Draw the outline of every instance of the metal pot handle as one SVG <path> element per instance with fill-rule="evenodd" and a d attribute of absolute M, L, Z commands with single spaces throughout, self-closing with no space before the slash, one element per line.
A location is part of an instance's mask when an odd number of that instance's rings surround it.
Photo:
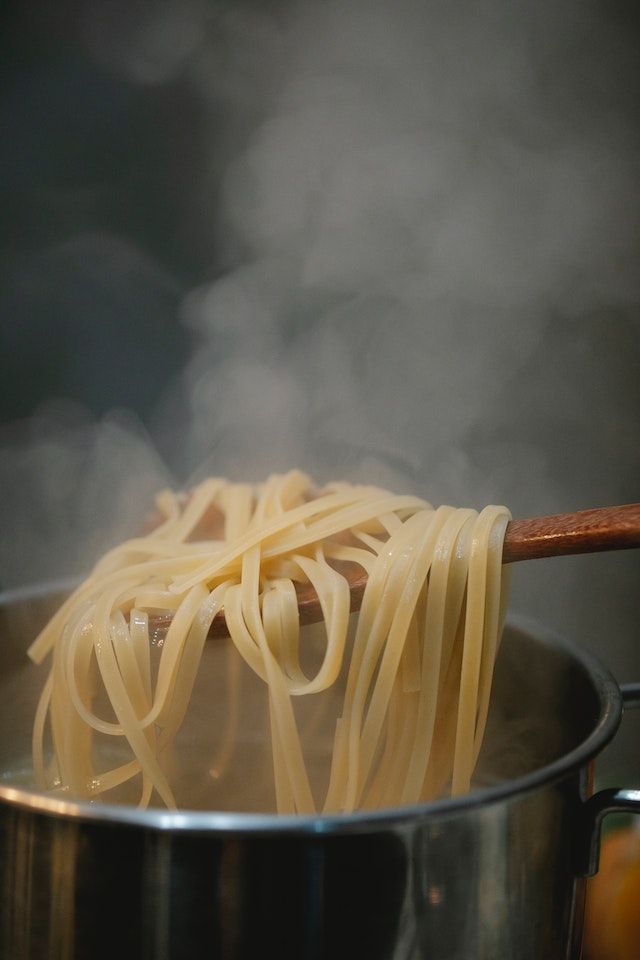
<path fill-rule="evenodd" d="M 640 814 L 640 790 L 609 788 L 596 793 L 582 804 L 578 828 L 577 873 L 581 876 L 592 876 L 598 871 L 602 821 L 607 814 L 622 812 Z M 620 688 L 625 709 L 640 708 L 640 683 L 623 684 Z"/>

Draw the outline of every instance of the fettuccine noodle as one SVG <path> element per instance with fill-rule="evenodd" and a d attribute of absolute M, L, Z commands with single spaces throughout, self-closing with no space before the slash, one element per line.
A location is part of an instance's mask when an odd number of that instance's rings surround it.
<path fill-rule="evenodd" d="M 240 672 L 243 663 L 266 684 L 276 807 L 282 813 L 343 812 L 421 802 L 448 792 L 456 796 L 469 790 L 485 730 L 494 666 L 504 620 L 506 591 L 501 549 L 510 512 L 494 505 L 480 511 L 433 506 L 416 497 L 395 495 L 377 488 L 336 482 L 317 492 L 308 476 L 294 470 L 254 487 L 211 477 L 192 490 L 188 498 L 164 490 L 156 499 L 160 521 L 152 530 L 109 551 L 38 636 L 28 652 L 36 663 L 52 659 L 33 724 L 33 765 L 40 788 L 64 790 L 76 798 L 98 798 L 137 777 L 140 805 L 176 806 L 167 755 L 187 713 L 206 643 L 221 642 L 206 638 L 216 614 L 224 616 L 231 641 L 225 668 L 228 710 L 210 776 L 221 777 L 233 758 L 242 719 Z M 297 698 L 317 697 L 317 724 L 326 696 L 338 683 L 345 692 L 333 717 L 333 747 L 323 788 L 312 787 L 295 707 Z M 318 597 L 324 623 L 324 648 L 315 673 L 308 677 L 302 668 L 306 629 L 300 627 L 297 586 L 310 583 Z M 95 742 L 112 738 L 127 746 L 128 759 L 106 769 Z M 351 617 L 347 570 L 368 576 L 360 611 Z M 152 622 L 160 614 L 171 618 L 155 668 L 150 654 Z M 109 703 L 108 717 L 95 704 Z"/>

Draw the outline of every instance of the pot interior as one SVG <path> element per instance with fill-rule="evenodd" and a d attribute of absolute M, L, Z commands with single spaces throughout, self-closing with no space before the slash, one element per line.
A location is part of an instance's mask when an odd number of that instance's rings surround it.
<path fill-rule="evenodd" d="M 505 630 L 496 668 L 487 732 L 476 772 L 475 786 L 489 786 L 523 776 L 562 758 L 593 733 L 604 707 L 597 678 L 572 648 L 542 639 L 530 630 L 510 623 Z M 183 808 L 267 812 L 275 809 L 271 749 L 265 734 L 270 722 L 264 684 L 244 666 L 236 679 L 238 695 L 234 706 L 229 697 L 230 663 L 227 641 L 208 641 L 187 718 L 165 763 L 170 770 L 178 805 Z M 29 643 L 60 601 L 60 596 L 46 592 L 6 596 L 0 610 L 0 784 L 33 788 L 31 765 L 31 731 L 36 705 L 48 668 L 33 666 L 25 654 Z M 313 696 L 295 699 L 302 741 L 307 753 L 310 780 L 320 796 L 326 781 L 334 727 Z M 114 766 L 130 758 L 119 754 L 119 738 L 110 737 L 102 746 L 104 766 Z M 115 802 L 138 803 L 139 786 L 135 781 L 107 796 Z M 321 653 L 322 637 L 315 628 L 304 628 L 310 661 Z M 341 700 L 343 690 L 336 684 L 335 697 Z M 160 650 L 161 634 L 154 639 Z"/>

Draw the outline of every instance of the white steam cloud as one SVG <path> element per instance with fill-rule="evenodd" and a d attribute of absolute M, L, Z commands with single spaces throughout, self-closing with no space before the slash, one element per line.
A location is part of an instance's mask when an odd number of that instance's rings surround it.
<path fill-rule="evenodd" d="M 191 391 L 186 417 L 194 427 L 183 455 L 194 466 L 208 456 L 240 473 L 259 475 L 287 460 L 334 473 L 392 469 L 436 499 L 510 499 L 518 510 L 532 511 L 580 505 L 590 497 L 619 498 L 633 462 L 604 491 L 598 466 L 585 478 L 579 445 L 607 445 L 613 415 L 622 456 L 638 464 L 634 410 L 626 396 L 610 397 L 599 366 L 604 342 L 635 342 L 639 324 L 628 308 L 639 298 L 634 241 L 639 220 L 633 187 L 637 158 L 628 146 L 629 127 L 605 70 L 631 56 L 621 36 L 582 4 L 513 5 L 497 1 L 462 13 L 446 5 L 409 2 L 393 5 L 368 0 L 359 3 L 295 4 L 275 43 L 265 45 L 261 71 L 239 68 L 237 114 L 246 114 L 247 86 L 255 82 L 255 104 L 264 99 L 264 73 L 278 79 L 256 123 L 233 144 L 220 191 L 218 248 L 227 266 L 222 276 L 187 298 L 185 320 L 200 333 L 201 346 L 185 376 Z M 228 27 L 240 66 L 255 49 L 255 34 L 238 35 L 236 15 L 217 21 L 216 42 Z M 565 468 L 559 481 L 555 439 L 564 430 Z M 194 74 L 205 79 L 210 48 L 204 46 Z M 558 370 L 557 358 L 564 354 L 569 364 Z"/>
<path fill-rule="evenodd" d="M 70 402 L 52 402 L 28 422 L 28 443 L 20 424 L 0 437 L 3 442 L 0 463 L 0 489 L 3 493 L 0 562 L 3 587 L 7 588 L 81 575 L 104 550 L 131 535 L 150 508 L 150 492 L 171 484 L 170 476 L 141 425 L 127 411 L 115 412 L 98 423 L 91 422 L 83 408 Z"/>

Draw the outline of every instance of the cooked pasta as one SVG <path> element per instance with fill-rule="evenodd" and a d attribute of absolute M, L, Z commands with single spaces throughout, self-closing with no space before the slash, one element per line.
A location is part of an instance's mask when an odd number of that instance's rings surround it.
<path fill-rule="evenodd" d="M 52 657 L 33 725 L 33 765 L 38 786 L 85 798 L 102 797 L 128 781 L 139 785 L 139 804 L 177 806 L 167 756 L 189 709 L 204 650 L 214 617 L 224 617 L 231 642 L 225 668 L 228 705 L 211 776 L 220 777 L 233 759 L 244 715 L 239 673 L 247 668 L 266 684 L 275 805 L 281 813 L 341 812 L 416 803 L 444 794 L 468 792 L 485 731 L 495 659 L 504 620 L 506 587 L 501 547 L 510 513 L 493 505 L 481 511 L 432 506 L 417 497 L 396 495 L 374 487 L 333 483 L 316 492 L 308 476 L 294 470 L 255 487 L 210 477 L 184 497 L 165 490 L 157 498 L 158 521 L 152 530 L 109 551 L 46 626 L 28 651 L 36 664 Z M 324 710 L 334 732 L 323 785 L 313 784 L 295 706 L 303 697 L 314 700 L 317 724 Z M 322 654 L 311 676 L 305 664 L 305 629 L 300 626 L 298 592 L 306 586 L 318 595 L 324 633 Z M 170 621 L 156 664 L 151 660 L 151 638 L 158 615 Z M 350 578 L 367 574 L 360 612 L 350 615 Z M 109 741 L 126 747 L 125 761 L 109 765 L 97 744 Z"/>

